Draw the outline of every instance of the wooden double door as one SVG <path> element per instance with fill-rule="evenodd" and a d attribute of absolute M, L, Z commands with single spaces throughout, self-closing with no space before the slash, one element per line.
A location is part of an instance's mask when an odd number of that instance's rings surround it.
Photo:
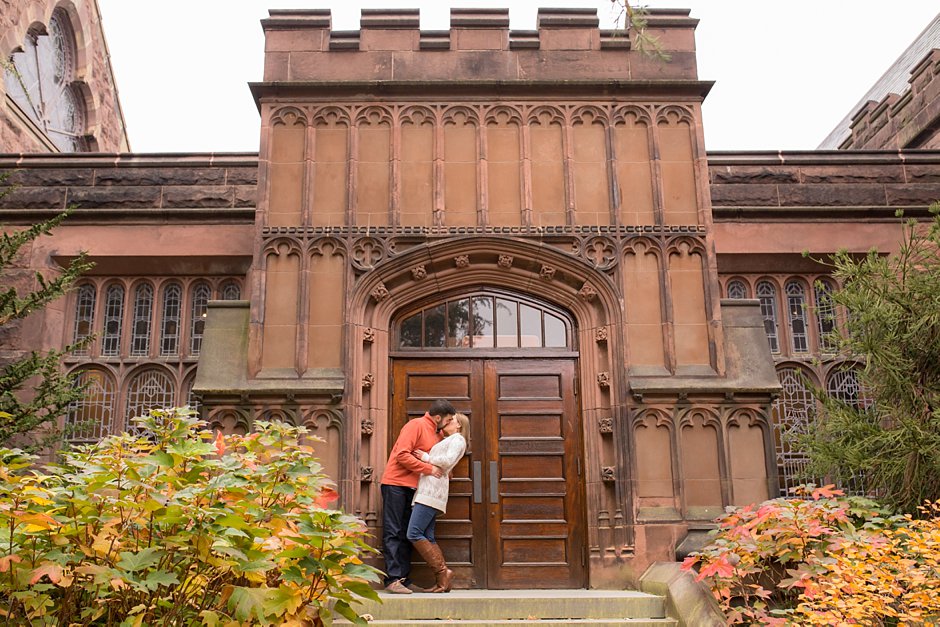
<path fill-rule="evenodd" d="M 447 513 L 437 520 L 436 537 L 455 576 L 455 587 L 497 589 L 530 588 L 578 588 L 586 586 L 583 478 L 580 412 L 575 391 L 575 359 L 394 359 L 390 445 L 406 420 L 422 416 L 434 399 L 446 398 L 471 419 L 467 453 L 452 472 Z M 422 568 L 416 563 L 415 573 L 420 579 Z"/>

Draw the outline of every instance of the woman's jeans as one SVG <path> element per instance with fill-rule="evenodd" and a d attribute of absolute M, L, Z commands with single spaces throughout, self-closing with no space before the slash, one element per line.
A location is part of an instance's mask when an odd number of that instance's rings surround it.
<path fill-rule="evenodd" d="M 413 505 L 411 515 L 407 530 L 407 539 L 413 543 L 420 540 L 427 540 L 435 544 L 435 525 L 436 517 L 440 512 L 432 507 L 419 503 Z"/>

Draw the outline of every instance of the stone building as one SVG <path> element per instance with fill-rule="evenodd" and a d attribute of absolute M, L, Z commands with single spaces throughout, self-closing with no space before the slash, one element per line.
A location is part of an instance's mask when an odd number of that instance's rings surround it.
<path fill-rule="evenodd" d="M 507 10 L 453 8 L 448 31 L 420 31 L 417 11 L 363 10 L 359 31 L 332 31 L 329 11 L 273 11 L 262 24 L 266 35 L 264 80 L 250 86 L 261 115 L 260 154 L 129 154 L 106 58 L 87 52 L 84 59 L 105 59 L 85 101 L 102 123 L 75 126 L 76 148 L 115 152 L 68 154 L 22 107 L 6 80 L 2 170 L 18 186 L 0 201 L 0 220 L 25 225 L 73 205 L 79 207 L 70 222 L 28 250 L 22 268 L 52 271 L 85 248 L 98 265 L 67 299 L 26 322 L 5 350 L 55 346 L 95 333 L 88 351 L 68 357 L 66 366 L 91 383 L 90 394 L 66 419 L 97 425 L 77 439 L 92 440 L 126 427 L 128 418 L 154 406 L 194 404 L 217 429 L 246 431 L 256 419 L 281 419 L 304 425 L 325 440 L 317 449 L 339 486 L 344 509 L 357 512 L 377 534 L 381 519 L 378 480 L 397 429 L 440 396 L 471 416 L 470 450 L 455 472 L 450 509 L 437 531 L 461 587 L 620 587 L 635 580 L 652 560 L 671 560 L 727 506 L 773 497 L 794 480 L 803 458 L 783 438 L 814 418 L 800 372 L 849 399 L 865 402 L 852 365 L 827 354 L 824 333 L 838 323 L 825 267 L 800 253 L 822 258 L 836 248 L 894 250 L 900 235 L 895 208 L 917 217 L 940 195 L 940 153 L 927 151 L 705 153 L 700 107 L 711 85 L 696 74 L 693 20 L 685 10 L 655 10 L 648 25 L 673 60 L 667 64 L 631 49 L 629 38 L 599 29 L 596 15 L 582 10 L 542 9 L 534 32 L 510 30 Z M 65 14 L 76 41 L 104 44 L 94 3 L 19 2 L 36 16 L 2 25 L 3 56 Z"/>

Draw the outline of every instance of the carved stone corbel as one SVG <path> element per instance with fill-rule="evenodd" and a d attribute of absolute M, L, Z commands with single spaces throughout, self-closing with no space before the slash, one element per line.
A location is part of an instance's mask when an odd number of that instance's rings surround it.
<path fill-rule="evenodd" d="M 601 372 L 597 374 L 597 382 L 600 388 L 606 389 L 610 387 L 611 383 L 611 377 L 609 372 Z"/>
<path fill-rule="evenodd" d="M 361 426 L 361 431 L 362 435 L 367 436 L 373 435 L 375 426 L 374 420 L 370 417 L 362 419 Z"/>
<path fill-rule="evenodd" d="M 599 344 L 607 343 L 608 339 L 608 331 L 607 327 L 600 327 L 595 330 L 595 342 Z"/>
<path fill-rule="evenodd" d="M 365 328 L 363 332 L 363 343 L 372 343 L 375 341 L 376 335 L 375 329 L 371 328 Z"/>
<path fill-rule="evenodd" d="M 553 280 L 556 273 L 556 268 L 550 265 L 542 265 L 540 269 L 540 277 L 544 280 L 550 281 Z"/>
<path fill-rule="evenodd" d="M 603 482 L 615 482 L 615 468 L 612 466 L 605 466 L 601 468 L 601 477 Z"/>
<path fill-rule="evenodd" d="M 470 264 L 469 255 L 459 255 L 454 258 L 455 266 L 462 269 L 469 267 Z"/>
<path fill-rule="evenodd" d="M 499 255 L 498 262 L 499 267 L 506 269 L 511 268 L 514 260 L 513 256 L 509 255 Z"/>
<path fill-rule="evenodd" d="M 375 382 L 375 375 L 372 373 L 367 373 L 363 375 L 361 383 L 363 389 L 371 389 Z"/>
<path fill-rule="evenodd" d="M 389 297 L 390 293 L 384 283 L 380 283 L 371 291 L 370 296 L 378 302 L 382 302 Z"/>
<path fill-rule="evenodd" d="M 601 434 L 613 434 L 613 416 L 606 416 L 598 419 L 598 427 Z"/>
<path fill-rule="evenodd" d="M 360 467 L 360 481 L 363 483 L 370 483 L 373 481 L 373 477 L 374 471 L 373 467 L 368 466 Z"/>
<path fill-rule="evenodd" d="M 422 265 L 417 266 L 410 271 L 414 280 L 417 281 L 421 280 L 427 277 L 427 273 L 426 266 L 422 264 Z"/>
<path fill-rule="evenodd" d="M 582 287 L 578 293 L 578 295 L 583 301 L 588 302 L 594 299 L 597 295 L 596 291 L 589 283 L 585 283 Z"/>

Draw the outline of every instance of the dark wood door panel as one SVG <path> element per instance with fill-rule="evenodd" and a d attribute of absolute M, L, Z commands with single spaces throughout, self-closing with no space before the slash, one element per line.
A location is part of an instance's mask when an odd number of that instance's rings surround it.
<path fill-rule="evenodd" d="M 446 398 L 470 417 L 469 451 L 452 473 L 448 511 L 437 520 L 437 538 L 453 571 L 457 587 L 508 588 L 569 588 L 584 587 L 583 542 L 580 416 L 574 393 L 575 362 L 571 359 L 395 360 L 393 366 L 392 436 L 396 436 L 405 420 L 421 416 L 434 399 Z"/>

